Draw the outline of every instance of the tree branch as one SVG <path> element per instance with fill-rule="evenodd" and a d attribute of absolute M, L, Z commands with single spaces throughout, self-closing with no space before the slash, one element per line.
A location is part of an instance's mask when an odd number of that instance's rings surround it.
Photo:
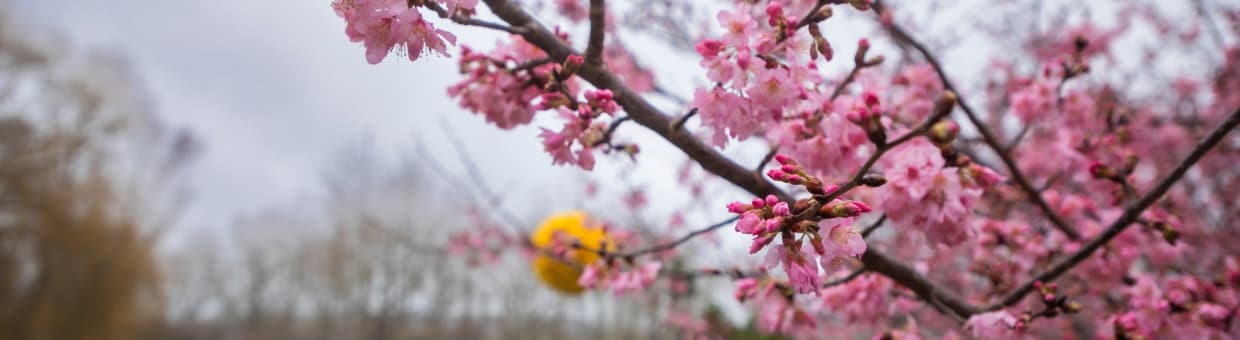
<path fill-rule="evenodd" d="M 1058 215 L 1042 197 L 1039 192 L 1024 175 L 1018 167 L 1010 153 L 1006 152 L 1005 147 L 981 120 L 964 98 L 960 96 L 958 103 L 971 123 L 975 126 L 985 142 L 994 150 L 996 154 L 1008 169 L 1011 177 L 1040 209 L 1047 218 L 1054 226 L 1073 240 L 1077 240 L 1082 237 L 1077 231 L 1068 226 L 1066 222 Z M 958 88 L 953 85 L 940 62 L 928 48 L 899 26 L 891 22 L 887 27 L 895 39 L 904 42 L 919 52 L 934 69 L 945 89 L 960 94 Z M 874 6 L 875 12 L 881 14 L 884 9 L 880 1 L 875 1 Z"/>
<path fill-rule="evenodd" d="M 519 30 L 500 24 L 464 16 L 459 13 L 449 13 L 437 3 L 432 1 L 424 2 L 424 6 L 435 12 L 442 18 L 448 18 L 454 22 L 463 25 L 482 27 L 506 32 L 510 34 L 520 34 Z"/>
<path fill-rule="evenodd" d="M 585 63 L 596 65 L 603 65 L 603 60 L 602 56 L 605 31 L 605 5 L 604 0 L 590 0 L 589 14 L 590 26 L 587 49 L 584 55 Z"/>
<path fill-rule="evenodd" d="M 1226 134 L 1240 124 L 1240 108 L 1237 108 L 1233 113 L 1194 148 L 1194 150 L 1148 193 L 1135 203 L 1127 208 L 1122 215 L 1098 236 L 1069 257 L 1057 263 L 1048 270 L 1036 276 L 1016 290 L 997 303 L 986 308 L 986 310 L 995 310 L 1016 304 L 1026 295 L 1034 289 L 1034 284 L 1039 281 L 1047 283 L 1066 273 L 1073 267 L 1087 259 L 1098 249 L 1117 236 L 1136 221 L 1142 212 L 1160 198 L 1198 161 L 1211 149 L 1223 140 Z"/>

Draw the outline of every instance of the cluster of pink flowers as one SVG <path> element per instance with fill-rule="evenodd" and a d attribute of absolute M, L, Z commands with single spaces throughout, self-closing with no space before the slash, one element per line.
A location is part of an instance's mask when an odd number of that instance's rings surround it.
<path fill-rule="evenodd" d="M 806 310 L 793 303 L 795 297 L 788 292 L 780 283 L 767 279 L 745 278 L 736 281 L 736 287 L 734 295 L 738 301 L 751 302 L 759 306 L 759 313 L 757 317 L 757 327 L 767 333 L 788 333 L 815 329 L 818 321 Z"/>
<path fill-rule="evenodd" d="M 1179 337 L 1204 339 L 1226 337 L 1230 322 L 1238 315 L 1237 307 L 1240 303 L 1240 296 L 1233 290 L 1220 288 L 1217 283 L 1204 281 L 1195 277 L 1175 277 L 1166 279 L 1161 289 L 1154 278 L 1143 275 L 1135 278 L 1135 283 L 1126 292 L 1128 299 L 1128 311 L 1112 317 L 1110 323 L 1115 327 L 1101 327 L 1099 336 L 1108 336 L 1128 338 L 1146 338 Z"/>
<path fill-rule="evenodd" d="M 764 199 L 756 198 L 749 203 L 733 202 L 728 205 L 728 210 L 740 216 L 735 228 L 737 232 L 753 236 L 749 253 L 754 254 L 768 246 L 778 235 L 781 239 L 781 246 L 771 249 L 766 256 L 766 265 L 772 267 L 781 265 L 789 279 L 792 289 L 797 293 L 818 293 L 824 282 L 820 269 L 835 270 L 848 259 L 858 258 L 866 251 L 866 244 L 854 225 L 853 217 L 872 209 L 861 201 L 832 200 L 811 212 L 810 207 L 815 201 L 807 199 L 799 201 L 796 215 L 788 204 L 771 195 Z M 768 176 L 775 180 L 801 186 L 816 194 L 826 194 L 837 190 L 836 186 L 825 187 L 820 179 L 809 174 L 791 157 L 781 154 L 774 157 L 781 166 L 768 172 Z"/>
<path fill-rule="evenodd" d="M 884 166 L 887 183 L 881 189 L 881 207 L 896 224 L 920 229 L 931 242 L 947 244 L 957 244 L 968 238 L 973 232 L 967 220 L 972 214 L 972 208 L 982 194 L 982 188 L 974 185 L 962 178 L 965 173 L 956 167 L 946 167 L 940 148 L 925 140 L 916 139 L 896 148 L 880 161 Z M 994 183 L 996 174 L 981 167 L 979 174 L 984 174 L 980 183 Z"/>
<path fill-rule="evenodd" d="M 740 4 L 734 11 L 724 10 L 716 16 L 725 33 L 720 39 L 705 39 L 697 44 L 696 50 L 702 58 L 701 65 L 707 72 L 707 78 L 718 85 L 707 89 L 698 89 L 694 94 L 693 105 L 699 109 L 703 125 L 714 130 L 712 142 L 718 146 L 725 146 L 730 138 L 745 140 L 768 127 L 781 123 L 789 110 L 795 107 L 797 102 L 822 94 L 820 88 L 811 85 L 822 82 L 814 59 L 820 55 L 830 60 L 831 48 L 820 35 L 808 37 L 795 31 L 800 19 L 790 15 L 781 2 L 772 0 L 761 14 L 766 14 L 765 26 L 748 4 Z"/>
<path fill-rule="evenodd" d="M 531 67 L 519 72 L 513 71 L 511 67 L 545 57 L 543 53 L 517 36 L 511 43 L 498 43 L 496 49 L 486 55 L 463 46 L 459 63 L 464 79 L 447 89 L 448 96 L 457 98 L 461 107 L 475 113 L 480 113 L 489 122 L 502 129 L 510 129 L 532 122 L 535 111 L 531 103 L 543 93 L 541 85 L 550 79 L 554 65 L 549 64 Z"/>
<path fill-rule="evenodd" d="M 411 61 L 416 60 L 427 50 L 447 56 L 447 44 L 455 44 L 456 37 L 447 31 L 438 29 L 423 17 L 422 13 L 415 7 L 411 7 L 407 0 L 336 0 L 332 5 L 337 15 L 344 19 L 347 24 L 345 32 L 352 42 L 362 42 L 366 49 L 366 58 L 369 63 L 376 64 L 383 60 L 393 49 L 408 56 Z M 439 0 L 438 3 L 446 5 L 448 13 L 471 13 L 478 0 Z"/>
<path fill-rule="evenodd" d="M 617 295 L 621 295 L 631 292 L 645 289 L 653 285 L 663 264 L 657 261 L 645 263 L 626 271 L 618 269 L 616 264 L 605 260 L 601 260 L 595 263 L 585 267 L 578 281 L 579 286 L 592 289 L 609 289 Z"/>

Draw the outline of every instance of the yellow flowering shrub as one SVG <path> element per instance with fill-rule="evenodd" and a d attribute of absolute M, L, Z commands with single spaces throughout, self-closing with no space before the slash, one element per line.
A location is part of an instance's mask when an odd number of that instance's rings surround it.
<path fill-rule="evenodd" d="M 574 249 L 567 252 L 565 258 L 557 258 L 550 254 L 554 245 L 558 244 L 563 245 L 571 244 L 573 240 L 585 247 L 592 249 L 599 249 L 605 245 L 609 250 L 614 248 L 601 225 L 591 223 L 585 213 L 580 211 L 571 211 L 553 215 L 544 220 L 530 236 L 530 241 L 533 246 L 542 249 L 533 261 L 533 271 L 540 280 L 555 290 L 569 294 L 579 294 L 585 289 L 577 284 L 582 271 L 582 267 L 595 262 L 600 256 L 594 252 Z"/>

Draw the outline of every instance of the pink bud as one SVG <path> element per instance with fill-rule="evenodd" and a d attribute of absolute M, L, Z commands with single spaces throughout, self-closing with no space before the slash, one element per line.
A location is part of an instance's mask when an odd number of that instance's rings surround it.
<path fill-rule="evenodd" d="M 863 95 L 865 105 L 872 109 L 879 106 L 880 102 L 879 97 L 875 93 L 870 91 L 866 91 Z"/>
<path fill-rule="evenodd" d="M 785 172 L 781 171 L 779 170 L 781 169 L 772 169 L 767 172 L 767 176 L 773 180 L 778 181 L 785 181 L 787 177 Z"/>
<path fill-rule="evenodd" d="M 777 1 L 771 1 L 766 8 L 766 13 L 769 17 L 768 22 L 771 26 L 778 26 L 778 20 L 784 17 L 782 5 Z"/>
<path fill-rule="evenodd" d="M 1054 300 L 1056 295 L 1048 293 L 1043 296 L 1044 301 L 1045 301 L 1049 302 Z"/>
<path fill-rule="evenodd" d="M 768 205 L 772 206 L 778 203 L 780 203 L 779 199 L 774 195 L 768 195 L 767 197 L 766 195 L 765 203 Z"/>
<path fill-rule="evenodd" d="M 800 172 L 800 168 L 798 166 L 790 164 L 785 165 L 781 166 L 780 170 L 786 173 L 791 174 L 797 174 Z"/>
<path fill-rule="evenodd" d="M 831 184 L 831 185 L 824 186 L 823 190 L 824 194 L 831 194 L 838 190 L 839 186 L 835 184 Z"/>
<path fill-rule="evenodd" d="M 744 212 L 736 225 L 735 230 L 738 232 L 746 234 L 757 234 L 762 231 L 759 228 L 760 218 L 755 214 L 751 212 Z"/>
<path fill-rule="evenodd" d="M 790 156 L 783 154 L 776 154 L 775 159 L 779 164 L 784 165 L 796 165 L 796 163 Z"/>
<path fill-rule="evenodd" d="M 870 46 L 870 44 L 867 38 L 863 38 L 859 40 L 858 43 L 859 48 L 869 48 Z"/>
<path fill-rule="evenodd" d="M 783 220 L 781 217 L 776 217 L 771 219 L 767 219 L 765 222 L 765 231 L 768 233 L 774 233 L 780 230 Z"/>
<path fill-rule="evenodd" d="M 795 185 L 799 185 L 805 182 L 805 180 L 803 177 L 795 175 L 791 175 L 786 178 L 785 182 Z"/>
<path fill-rule="evenodd" d="M 780 216 L 785 216 L 790 215 L 790 209 L 789 205 L 785 202 L 780 202 L 773 206 L 772 210 L 775 215 Z"/>
<path fill-rule="evenodd" d="M 757 291 L 758 284 L 758 280 L 753 278 L 745 278 L 737 281 L 737 286 L 735 292 L 735 296 L 737 300 L 743 301 L 754 295 Z"/>
<path fill-rule="evenodd" d="M 703 57 L 708 60 L 718 55 L 721 51 L 723 47 L 723 43 L 721 41 L 712 39 L 704 39 L 698 43 L 695 47 L 696 51 Z"/>
<path fill-rule="evenodd" d="M 750 207 L 741 202 L 737 201 L 735 202 L 730 202 L 727 206 L 728 211 L 732 213 L 739 214 L 751 209 Z"/>
<path fill-rule="evenodd" d="M 749 252 L 751 254 L 755 254 L 763 248 L 770 244 L 773 239 L 777 233 L 770 233 L 755 237 L 751 244 Z"/>
<path fill-rule="evenodd" d="M 584 59 L 583 56 L 579 55 L 571 55 L 566 58 L 566 64 L 571 65 L 576 65 L 578 66 L 584 63 Z"/>
<path fill-rule="evenodd" d="M 756 209 L 760 209 L 765 207 L 765 201 L 760 198 L 754 198 L 751 203 L 752 207 Z"/>

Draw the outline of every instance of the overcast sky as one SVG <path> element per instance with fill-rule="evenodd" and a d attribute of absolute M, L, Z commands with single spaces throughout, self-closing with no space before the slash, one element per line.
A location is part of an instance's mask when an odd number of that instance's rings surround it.
<path fill-rule="evenodd" d="M 462 136 L 485 136 L 482 143 L 471 143 L 470 150 L 481 164 L 504 164 L 507 172 L 494 172 L 498 183 L 511 183 L 515 170 L 536 166 L 549 168 L 531 129 L 503 132 L 486 126 L 480 118 L 462 112 L 444 93 L 446 85 L 457 78 L 455 64 L 446 58 L 429 58 L 413 63 L 394 58 L 376 67 L 365 63 L 361 46 L 350 43 L 342 32 L 344 23 L 333 14 L 327 1 L 282 0 L 276 1 L 165 1 L 161 0 L 79 1 L 29 1 L 16 1 L 16 13 L 39 27 L 61 32 L 76 43 L 108 50 L 130 59 L 133 69 L 146 86 L 157 111 L 169 125 L 191 129 L 204 143 L 204 152 L 187 173 L 194 199 L 182 220 L 182 228 L 212 228 L 229 224 L 236 215 L 309 200 L 322 194 L 322 169 L 346 147 L 369 138 L 382 156 L 394 158 L 409 151 L 416 139 L 442 139 L 439 120 L 446 119 Z M 498 37 L 481 31 L 461 31 L 462 41 L 488 46 Z M 440 150 L 448 144 L 432 143 Z"/>

